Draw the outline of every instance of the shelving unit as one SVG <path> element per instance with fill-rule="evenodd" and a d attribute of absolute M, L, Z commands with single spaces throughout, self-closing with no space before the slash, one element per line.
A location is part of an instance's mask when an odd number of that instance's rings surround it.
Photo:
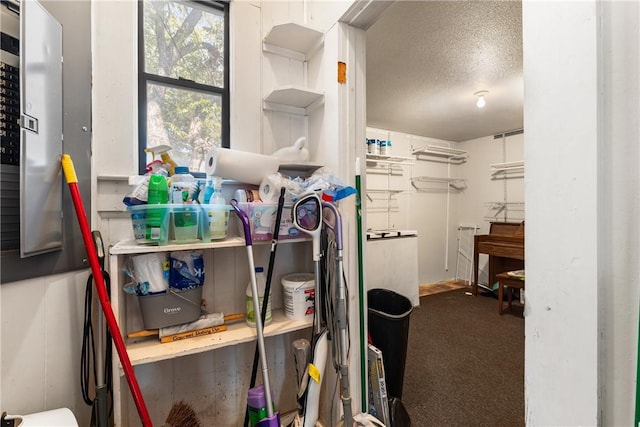
<path fill-rule="evenodd" d="M 391 188 L 391 177 L 395 177 L 402 176 L 404 172 L 402 168 L 403 165 L 412 166 L 414 158 L 399 156 L 370 154 L 366 154 L 367 173 L 372 174 L 386 175 L 387 179 L 386 188 L 366 188 L 367 197 L 372 205 L 378 202 L 384 206 L 367 206 L 367 212 L 372 213 L 387 213 L 387 229 L 393 228 L 391 222 L 391 213 L 400 211 L 397 205 L 396 195 L 406 191 L 403 189 L 397 189 Z M 382 195 L 382 197 L 377 197 L 374 195 Z"/>
<path fill-rule="evenodd" d="M 126 334 L 140 328 L 142 324 L 141 314 L 135 305 L 129 303 L 130 297 L 122 290 L 125 279 L 123 268 L 129 256 L 140 254 L 179 251 L 190 251 L 194 250 L 207 251 L 228 248 L 245 247 L 245 239 L 240 237 L 229 237 L 224 240 L 185 244 L 172 244 L 160 246 L 149 246 L 139 245 L 134 241 L 124 241 L 111 246 L 109 252 L 109 269 L 112 273 L 112 288 L 111 304 L 125 342 L 126 350 L 132 365 L 138 366 L 210 351 L 255 340 L 257 336 L 255 328 L 248 327 L 244 321 L 228 324 L 225 331 L 168 343 L 161 343 L 156 337 L 136 338 L 128 338 Z M 273 310 L 272 321 L 264 330 L 265 338 L 289 333 L 311 327 L 312 320 L 289 320 L 281 310 Z M 114 358 L 112 367 L 115 378 L 113 389 L 114 417 L 117 426 L 122 424 L 123 408 L 128 391 L 124 383 L 124 373 L 118 358 Z M 309 238 L 281 239 L 278 244 L 291 244 L 309 242 Z M 254 245 L 271 245 L 270 241 L 255 241 Z M 203 286 L 211 286 L 210 282 Z"/>
<path fill-rule="evenodd" d="M 445 178 L 439 177 L 419 176 L 411 178 L 411 184 L 416 190 L 420 192 L 443 191 L 450 189 L 456 191 L 462 191 L 467 188 L 466 180 L 458 178 Z"/>
<path fill-rule="evenodd" d="M 308 25 L 290 22 L 275 25 L 270 29 L 263 40 L 263 52 L 279 55 L 306 63 L 324 46 L 324 33 L 319 30 Z M 305 116 L 310 114 L 313 110 L 322 105 L 324 101 L 324 92 L 309 88 L 297 86 L 276 87 L 263 99 L 263 110 L 280 112 Z M 305 73 L 306 77 L 306 64 L 304 64 Z"/>
<path fill-rule="evenodd" d="M 524 202 L 503 202 L 496 201 L 485 203 L 489 211 L 485 218 L 487 220 L 494 221 L 502 221 L 507 222 L 524 220 Z"/>
<path fill-rule="evenodd" d="M 496 163 L 490 165 L 491 178 L 492 180 L 514 178 L 524 178 L 524 161 L 514 161 L 512 162 Z"/>
<path fill-rule="evenodd" d="M 319 91 L 295 86 L 288 86 L 279 88 L 273 90 L 264 98 L 263 109 L 267 110 L 283 112 L 288 114 L 307 115 L 316 108 L 323 104 L 324 100 L 324 93 Z"/>
<path fill-rule="evenodd" d="M 426 145 L 428 146 L 413 149 L 411 153 L 419 158 L 423 157 L 426 160 L 433 161 L 456 164 L 461 164 L 465 162 L 468 157 L 468 152 L 465 151 L 442 146 L 432 145 Z"/>
<path fill-rule="evenodd" d="M 323 32 L 308 25 L 289 22 L 276 25 L 272 27 L 263 40 L 263 51 L 284 56 L 301 61 L 306 61 L 322 47 L 324 43 L 324 36 Z"/>
<path fill-rule="evenodd" d="M 398 156 L 382 155 L 370 154 L 366 154 L 367 165 L 386 164 L 396 164 L 413 165 L 413 158 Z"/>

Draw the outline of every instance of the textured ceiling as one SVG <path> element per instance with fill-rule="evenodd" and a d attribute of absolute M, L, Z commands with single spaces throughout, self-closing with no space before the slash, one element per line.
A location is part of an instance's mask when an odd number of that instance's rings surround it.
<path fill-rule="evenodd" d="M 387 8 L 380 17 L 367 31 L 367 126 L 454 141 L 464 141 L 522 128 L 523 124 L 522 32 L 521 1 L 397 1 Z M 476 108 L 477 98 L 474 93 L 482 90 L 488 91 L 485 108 Z"/>

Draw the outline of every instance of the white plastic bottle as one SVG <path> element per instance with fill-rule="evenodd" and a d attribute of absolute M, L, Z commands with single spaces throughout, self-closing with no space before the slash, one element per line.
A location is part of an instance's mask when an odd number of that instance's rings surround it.
<path fill-rule="evenodd" d="M 171 184 L 170 191 L 170 203 L 179 204 L 190 203 L 195 189 L 195 177 L 189 173 L 189 167 L 179 166 L 175 168 L 175 174 L 170 177 Z"/>
<path fill-rule="evenodd" d="M 207 215 L 209 228 L 208 229 L 210 240 L 223 239 L 227 237 L 229 214 L 228 204 L 222 194 L 221 184 L 222 185 L 221 179 L 215 178 L 214 182 L 212 182 L 211 187 L 213 190 L 208 196 L 208 204 L 203 207 Z"/>
<path fill-rule="evenodd" d="M 255 321 L 256 319 L 254 311 L 253 298 L 251 286 L 251 282 L 249 282 L 246 289 L 246 303 L 247 307 L 246 320 L 247 324 L 251 327 L 255 327 L 256 325 Z M 260 309 L 261 311 L 266 287 L 266 278 L 262 267 L 256 267 L 255 269 L 257 286 L 259 295 L 259 303 Z M 272 313 L 271 306 L 272 296 L 270 290 L 265 319 L 263 326 L 270 325 L 272 318 Z M 262 313 L 258 313 L 259 316 Z"/>

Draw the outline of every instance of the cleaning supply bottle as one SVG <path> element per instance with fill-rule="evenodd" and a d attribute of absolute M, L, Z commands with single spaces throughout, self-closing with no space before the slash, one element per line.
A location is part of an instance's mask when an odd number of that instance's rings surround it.
<path fill-rule="evenodd" d="M 265 385 L 261 384 L 249 389 L 247 397 L 247 402 L 250 426 L 253 427 L 257 426 L 260 421 L 266 418 L 268 413 L 266 405 L 266 400 L 264 386 Z M 272 402 L 273 400 L 273 391 L 272 394 Z M 275 403 L 274 406 L 274 411 L 275 409 Z"/>
<path fill-rule="evenodd" d="M 147 200 L 148 205 L 165 205 L 168 201 L 168 189 L 167 180 L 165 176 L 161 174 L 153 174 L 149 176 Z M 168 207 L 164 206 L 147 210 L 146 221 L 145 236 L 146 240 L 157 241 L 161 240 L 163 221 L 167 212 Z"/>
<path fill-rule="evenodd" d="M 205 207 L 209 223 L 209 236 L 211 240 L 226 238 L 230 211 L 229 210 L 225 199 L 222 195 L 221 186 L 221 179 L 217 178 L 214 178 L 214 189 L 209 198 L 209 206 Z"/>
<path fill-rule="evenodd" d="M 251 282 L 249 282 L 246 289 L 247 314 L 246 319 L 247 324 L 251 327 L 256 327 L 256 314 L 254 313 L 253 296 L 251 286 Z M 262 310 L 262 304 L 263 304 L 266 286 L 266 280 L 263 267 L 255 267 L 256 283 L 259 296 L 259 305 Z M 271 300 L 271 292 L 270 290 L 265 319 L 263 326 L 269 325 L 272 319 Z M 261 313 L 257 314 L 261 316 Z"/>
<path fill-rule="evenodd" d="M 175 169 L 177 165 L 174 160 L 170 157 L 169 152 L 172 148 L 168 145 L 157 145 L 157 146 L 145 148 L 144 152 L 152 153 L 153 160 L 156 160 L 156 155 L 159 155 L 161 157 L 162 163 L 168 165 L 168 170 L 170 175 L 173 175 L 175 173 Z"/>
<path fill-rule="evenodd" d="M 212 176 L 207 176 L 204 186 L 204 190 L 201 193 L 201 198 L 200 203 L 203 204 L 209 204 L 212 196 L 213 195 L 215 190 Z"/>
<path fill-rule="evenodd" d="M 175 174 L 170 177 L 171 182 L 170 193 L 171 203 L 176 204 L 182 204 L 189 203 L 195 189 L 196 182 L 194 176 L 190 174 L 188 167 L 182 166 L 177 166 L 175 169 Z"/>

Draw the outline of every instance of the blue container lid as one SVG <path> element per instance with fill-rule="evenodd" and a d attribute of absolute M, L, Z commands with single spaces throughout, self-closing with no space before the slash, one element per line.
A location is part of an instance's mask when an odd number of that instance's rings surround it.
<path fill-rule="evenodd" d="M 264 271 L 263 267 L 256 267 L 255 270 L 256 273 L 260 273 Z"/>
<path fill-rule="evenodd" d="M 189 174 L 189 168 L 186 166 L 176 166 L 175 169 L 175 173 L 173 174 Z"/>

